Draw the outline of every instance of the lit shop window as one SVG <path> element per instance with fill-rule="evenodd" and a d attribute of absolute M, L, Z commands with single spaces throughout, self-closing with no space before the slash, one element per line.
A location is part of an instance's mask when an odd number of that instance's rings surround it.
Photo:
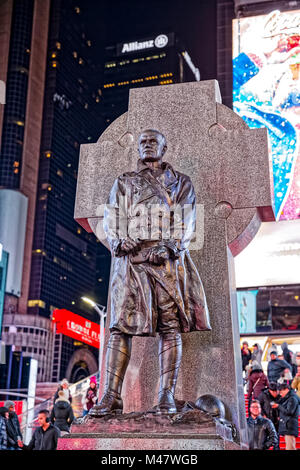
<path fill-rule="evenodd" d="M 47 256 L 46 251 L 41 249 L 35 249 L 37 250 L 33 250 L 33 254 L 38 254 L 43 256 Z"/>
<path fill-rule="evenodd" d="M 116 66 L 116 62 L 109 62 L 105 64 L 105 68 L 111 68 Z"/>
<path fill-rule="evenodd" d="M 158 77 L 156 74 L 155 76 L 151 76 L 145 77 L 146 82 L 147 81 L 151 80 L 158 79 Z"/>
<path fill-rule="evenodd" d="M 173 80 L 164 80 L 159 82 L 160 85 L 164 85 L 173 83 Z"/>
<path fill-rule="evenodd" d="M 28 300 L 28 307 L 35 307 L 37 306 L 41 308 L 45 308 L 46 306 L 45 302 L 41 300 Z"/>

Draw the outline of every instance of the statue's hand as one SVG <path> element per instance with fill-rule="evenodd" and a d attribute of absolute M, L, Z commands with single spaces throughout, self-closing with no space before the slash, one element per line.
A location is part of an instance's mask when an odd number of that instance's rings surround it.
<path fill-rule="evenodd" d="M 130 253 L 137 254 L 137 253 L 141 248 L 140 243 L 134 240 L 129 237 L 126 238 L 121 241 L 121 250 L 127 254 Z"/>
<path fill-rule="evenodd" d="M 169 250 L 167 247 L 163 246 L 156 246 L 151 249 L 149 256 L 148 261 L 153 264 L 160 265 L 164 263 L 170 256 Z"/>

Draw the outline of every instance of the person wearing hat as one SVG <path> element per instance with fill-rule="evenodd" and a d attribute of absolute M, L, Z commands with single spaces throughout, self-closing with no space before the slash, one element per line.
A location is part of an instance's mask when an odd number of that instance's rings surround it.
<path fill-rule="evenodd" d="M 62 436 L 70 432 L 70 427 L 75 418 L 72 407 L 69 401 L 65 398 L 65 394 L 63 390 L 58 391 L 58 397 L 52 409 L 50 417 L 50 421 L 57 427 L 58 427 L 61 432 Z"/>
<path fill-rule="evenodd" d="M 258 343 L 256 343 L 253 345 L 252 358 L 252 363 L 256 360 L 261 367 L 261 363 L 263 352 L 263 351 L 261 347 Z"/>
<path fill-rule="evenodd" d="M 247 341 L 244 341 L 242 344 L 241 352 L 242 362 L 242 368 L 244 372 L 246 369 L 246 367 L 249 363 L 252 357 L 252 355 L 250 349 L 248 348 L 249 346 Z"/>
<path fill-rule="evenodd" d="M 299 399 L 294 391 L 290 389 L 288 383 L 283 383 L 278 386 L 280 395 L 279 403 L 275 403 L 271 404 L 272 408 L 279 410 L 279 425 L 278 434 L 285 437 L 286 450 L 296 450 L 296 437 L 298 437 L 298 427 L 299 405 Z"/>
<path fill-rule="evenodd" d="M 291 366 L 285 360 L 279 359 L 278 360 L 277 353 L 278 352 L 272 351 L 271 350 L 270 356 L 270 360 L 268 364 L 267 373 L 268 378 L 269 382 L 277 382 L 281 376 L 285 369 L 287 369 L 291 370 Z"/>
<path fill-rule="evenodd" d="M 280 399 L 278 388 L 278 384 L 274 382 L 271 382 L 268 387 L 268 388 L 262 391 L 259 396 L 258 399 L 261 405 L 262 415 L 263 416 L 269 419 L 273 422 L 275 429 L 278 435 L 279 419 L 279 413 L 276 408 L 272 408 L 271 403 L 278 403 Z M 278 443 L 272 450 L 279 450 L 279 438 Z"/>
<path fill-rule="evenodd" d="M 58 398 L 58 394 L 61 389 L 64 393 L 64 397 L 70 402 L 71 405 L 72 401 L 72 398 L 71 393 L 69 387 L 69 383 L 67 379 L 65 377 L 60 383 L 60 384 L 54 396 L 53 402 L 54 400 L 54 404 L 55 402 Z"/>
<path fill-rule="evenodd" d="M 256 361 L 252 361 L 251 370 L 250 374 L 249 375 L 249 386 L 248 393 L 247 397 L 249 401 L 252 399 L 257 399 L 262 391 L 269 386 L 269 382 L 267 377 L 264 373 L 262 369 L 262 366 Z"/>
<path fill-rule="evenodd" d="M 83 416 L 86 416 L 92 407 L 96 404 L 97 400 L 97 387 L 96 378 L 94 375 L 90 380 L 90 384 L 85 395 L 83 397 L 83 402 L 82 400 L 83 408 Z"/>
<path fill-rule="evenodd" d="M 7 423 L 7 427 L 8 445 L 9 450 L 20 450 L 19 446 L 18 445 L 18 440 L 22 440 L 22 434 L 21 432 L 19 420 L 17 415 L 15 411 L 15 404 L 12 400 L 7 400 L 4 404 L 4 405 L 9 411 L 9 415 Z"/>
<path fill-rule="evenodd" d="M 0 450 L 7 450 L 8 448 L 7 435 L 7 425 L 8 415 L 9 413 L 8 408 L 4 407 L 0 407 Z"/>

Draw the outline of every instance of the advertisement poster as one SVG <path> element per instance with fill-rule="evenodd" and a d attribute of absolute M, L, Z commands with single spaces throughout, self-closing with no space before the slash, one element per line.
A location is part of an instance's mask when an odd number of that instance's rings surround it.
<path fill-rule="evenodd" d="M 240 330 L 240 334 L 251 333 L 256 333 L 256 299 L 258 290 L 252 290 L 250 291 L 237 291 L 237 299 L 239 320 Z"/>
<path fill-rule="evenodd" d="M 237 19 L 233 21 L 233 110 L 242 117 L 250 128 L 257 128 L 264 127 L 268 129 L 270 168 L 273 174 L 274 198 L 276 220 L 285 220 L 296 219 L 300 217 L 300 158 L 299 151 L 300 129 L 300 10 L 293 10 L 282 12 L 277 10 L 268 14 Z"/>

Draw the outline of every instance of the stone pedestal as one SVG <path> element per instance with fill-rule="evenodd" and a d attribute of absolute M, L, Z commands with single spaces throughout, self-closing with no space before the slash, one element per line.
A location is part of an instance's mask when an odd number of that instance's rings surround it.
<path fill-rule="evenodd" d="M 171 415 L 156 415 L 150 412 L 146 413 L 132 413 L 115 416 L 107 416 L 94 418 L 90 416 L 84 418 L 82 424 L 73 425 L 71 434 L 59 439 L 58 450 L 72 450 L 76 449 L 85 450 L 182 450 L 212 450 L 241 449 L 238 445 L 234 443 L 235 429 L 224 421 L 212 417 L 206 413 L 198 410 L 192 410 L 184 413 L 178 413 Z"/>

